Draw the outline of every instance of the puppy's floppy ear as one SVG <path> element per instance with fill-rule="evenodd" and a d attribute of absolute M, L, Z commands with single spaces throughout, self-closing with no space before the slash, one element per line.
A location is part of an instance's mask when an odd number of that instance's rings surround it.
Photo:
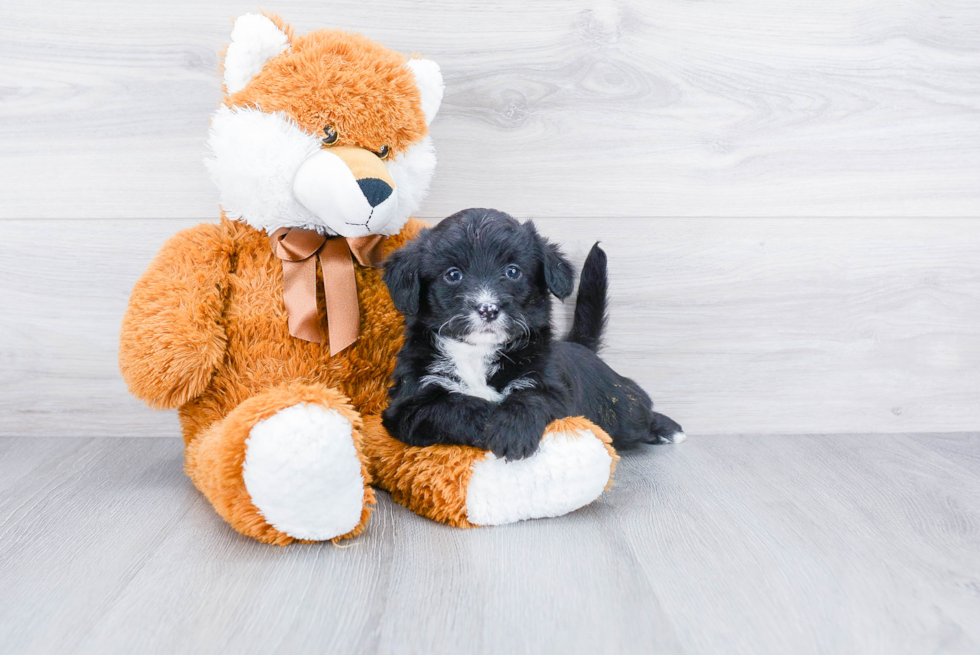
<path fill-rule="evenodd" d="M 391 254 L 385 262 L 383 279 L 387 286 L 396 309 L 407 317 L 418 314 L 421 290 L 420 269 L 421 242 L 428 230 L 424 230 L 414 239 Z"/>
<path fill-rule="evenodd" d="M 571 294 L 574 284 L 574 273 L 573 268 L 558 246 L 549 242 L 541 237 L 544 259 L 544 270 L 545 280 L 549 290 L 562 301 Z"/>
<path fill-rule="evenodd" d="M 537 232 L 535 225 L 530 220 L 522 223 L 522 228 L 530 235 L 537 247 L 543 264 L 545 282 L 550 292 L 560 299 L 563 300 L 571 294 L 574 286 L 574 273 L 571 265 L 557 245 L 551 243 Z"/>

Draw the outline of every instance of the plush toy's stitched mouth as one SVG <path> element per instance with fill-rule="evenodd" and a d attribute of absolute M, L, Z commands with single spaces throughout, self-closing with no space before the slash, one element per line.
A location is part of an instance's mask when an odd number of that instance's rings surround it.
<path fill-rule="evenodd" d="M 353 223 L 345 221 L 346 225 L 358 226 L 368 228 L 370 220 L 373 216 L 374 208 L 373 206 L 367 220 L 363 224 L 359 223 Z"/>

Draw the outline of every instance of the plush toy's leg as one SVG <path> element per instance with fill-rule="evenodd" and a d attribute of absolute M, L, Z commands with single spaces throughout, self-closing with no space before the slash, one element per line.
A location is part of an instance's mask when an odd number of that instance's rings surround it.
<path fill-rule="evenodd" d="M 321 386 L 295 384 L 260 393 L 240 404 L 228 415 L 187 445 L 185 466 L 189 476 L 231 526 L 243 534 L 268 543 L 284 545 L 297 540 L 314 541 L 344 539 L 358 535 L 365 529 L 374 500 L 368 472 L 360 452 L 361 418 L 339 391 Z"/>
<path fill-rule="evenodd" d="M 377 486 L 390 492 L 394 500 L 423 516 L 458 527 L 505 524 L 527 519 L 561 516 L 593 502 L 609 487 L 618 457 L 607 434 L 585 418 L 565 418 L 548 425 L 538 452 L 526 459 L 511 462 L 497 458 L 491 453 L 471 447 L 449 446 L 410 447 L 388 435 L 377 416 L 365 420 L 363 448 L 370 472 Z"/>

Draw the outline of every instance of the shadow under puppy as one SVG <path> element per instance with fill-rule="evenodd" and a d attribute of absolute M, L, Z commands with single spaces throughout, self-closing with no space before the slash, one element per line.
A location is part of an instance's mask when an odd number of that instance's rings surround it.
<path fill-rule="evenodd" d="M 596 355 L 606 319 L 607 274 L 605 253 L 595 244 L 583 266 L 572 329 L 562 342 L 552 338 L 550 293 L 564 300 L 573 290 L 573 269 L 558 247 L 540 236 L 531 222 L 520 223 L 507 214 L 491 209 L 468 209 L 452 215 L 394 253 L 386 263 L 384 278 L 397 309 L 406 316 L 406 340 L 398 358 L 382 423 L 392 436 L 410 445 L 457 444 L 474 446 L 508 459 L 522 459 L 534 453 L 549 422 L 569 416 L 584 416 L 608 432 L 617 450 L 643 443 L 677 442 L 685 438 L 681 427 L 669 418 L 653 411 L 651 398 L 632 380 L 618 375 Z"/>

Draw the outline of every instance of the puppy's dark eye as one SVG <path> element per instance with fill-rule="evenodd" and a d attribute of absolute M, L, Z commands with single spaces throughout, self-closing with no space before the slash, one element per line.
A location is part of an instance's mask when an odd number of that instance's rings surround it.
<path fill-rule="evenodd" d="M 390 148 L 388 145 L 384 145 L 376 154 L 380 159 L 385 160 L 389 157 L 390 153 Z"/>
<path fill-rule="evenodd" d="M 463 277 L 462 272 L 457 268 L 454 267 L 447 270 L 444 275 L 444 279 L 451 284 L 455 284 L 461 281 Z"/>
<path fill-rule="evenodd" d="M 339 133 L 336 128 L 332 125 L 329 124 L 324 127 L 324 131 L 325 137 L 320 140 L 323 145 L 333 145 L 338 141 L 339 137 Z"/>
<path fill-rule="evenodd" d="M 506 270 L 505 273 L 508 278 L 514 280 L 520 279 L 522 275 L 522 271 L 518 266 L 514 265 L 509 265 Z"/>

